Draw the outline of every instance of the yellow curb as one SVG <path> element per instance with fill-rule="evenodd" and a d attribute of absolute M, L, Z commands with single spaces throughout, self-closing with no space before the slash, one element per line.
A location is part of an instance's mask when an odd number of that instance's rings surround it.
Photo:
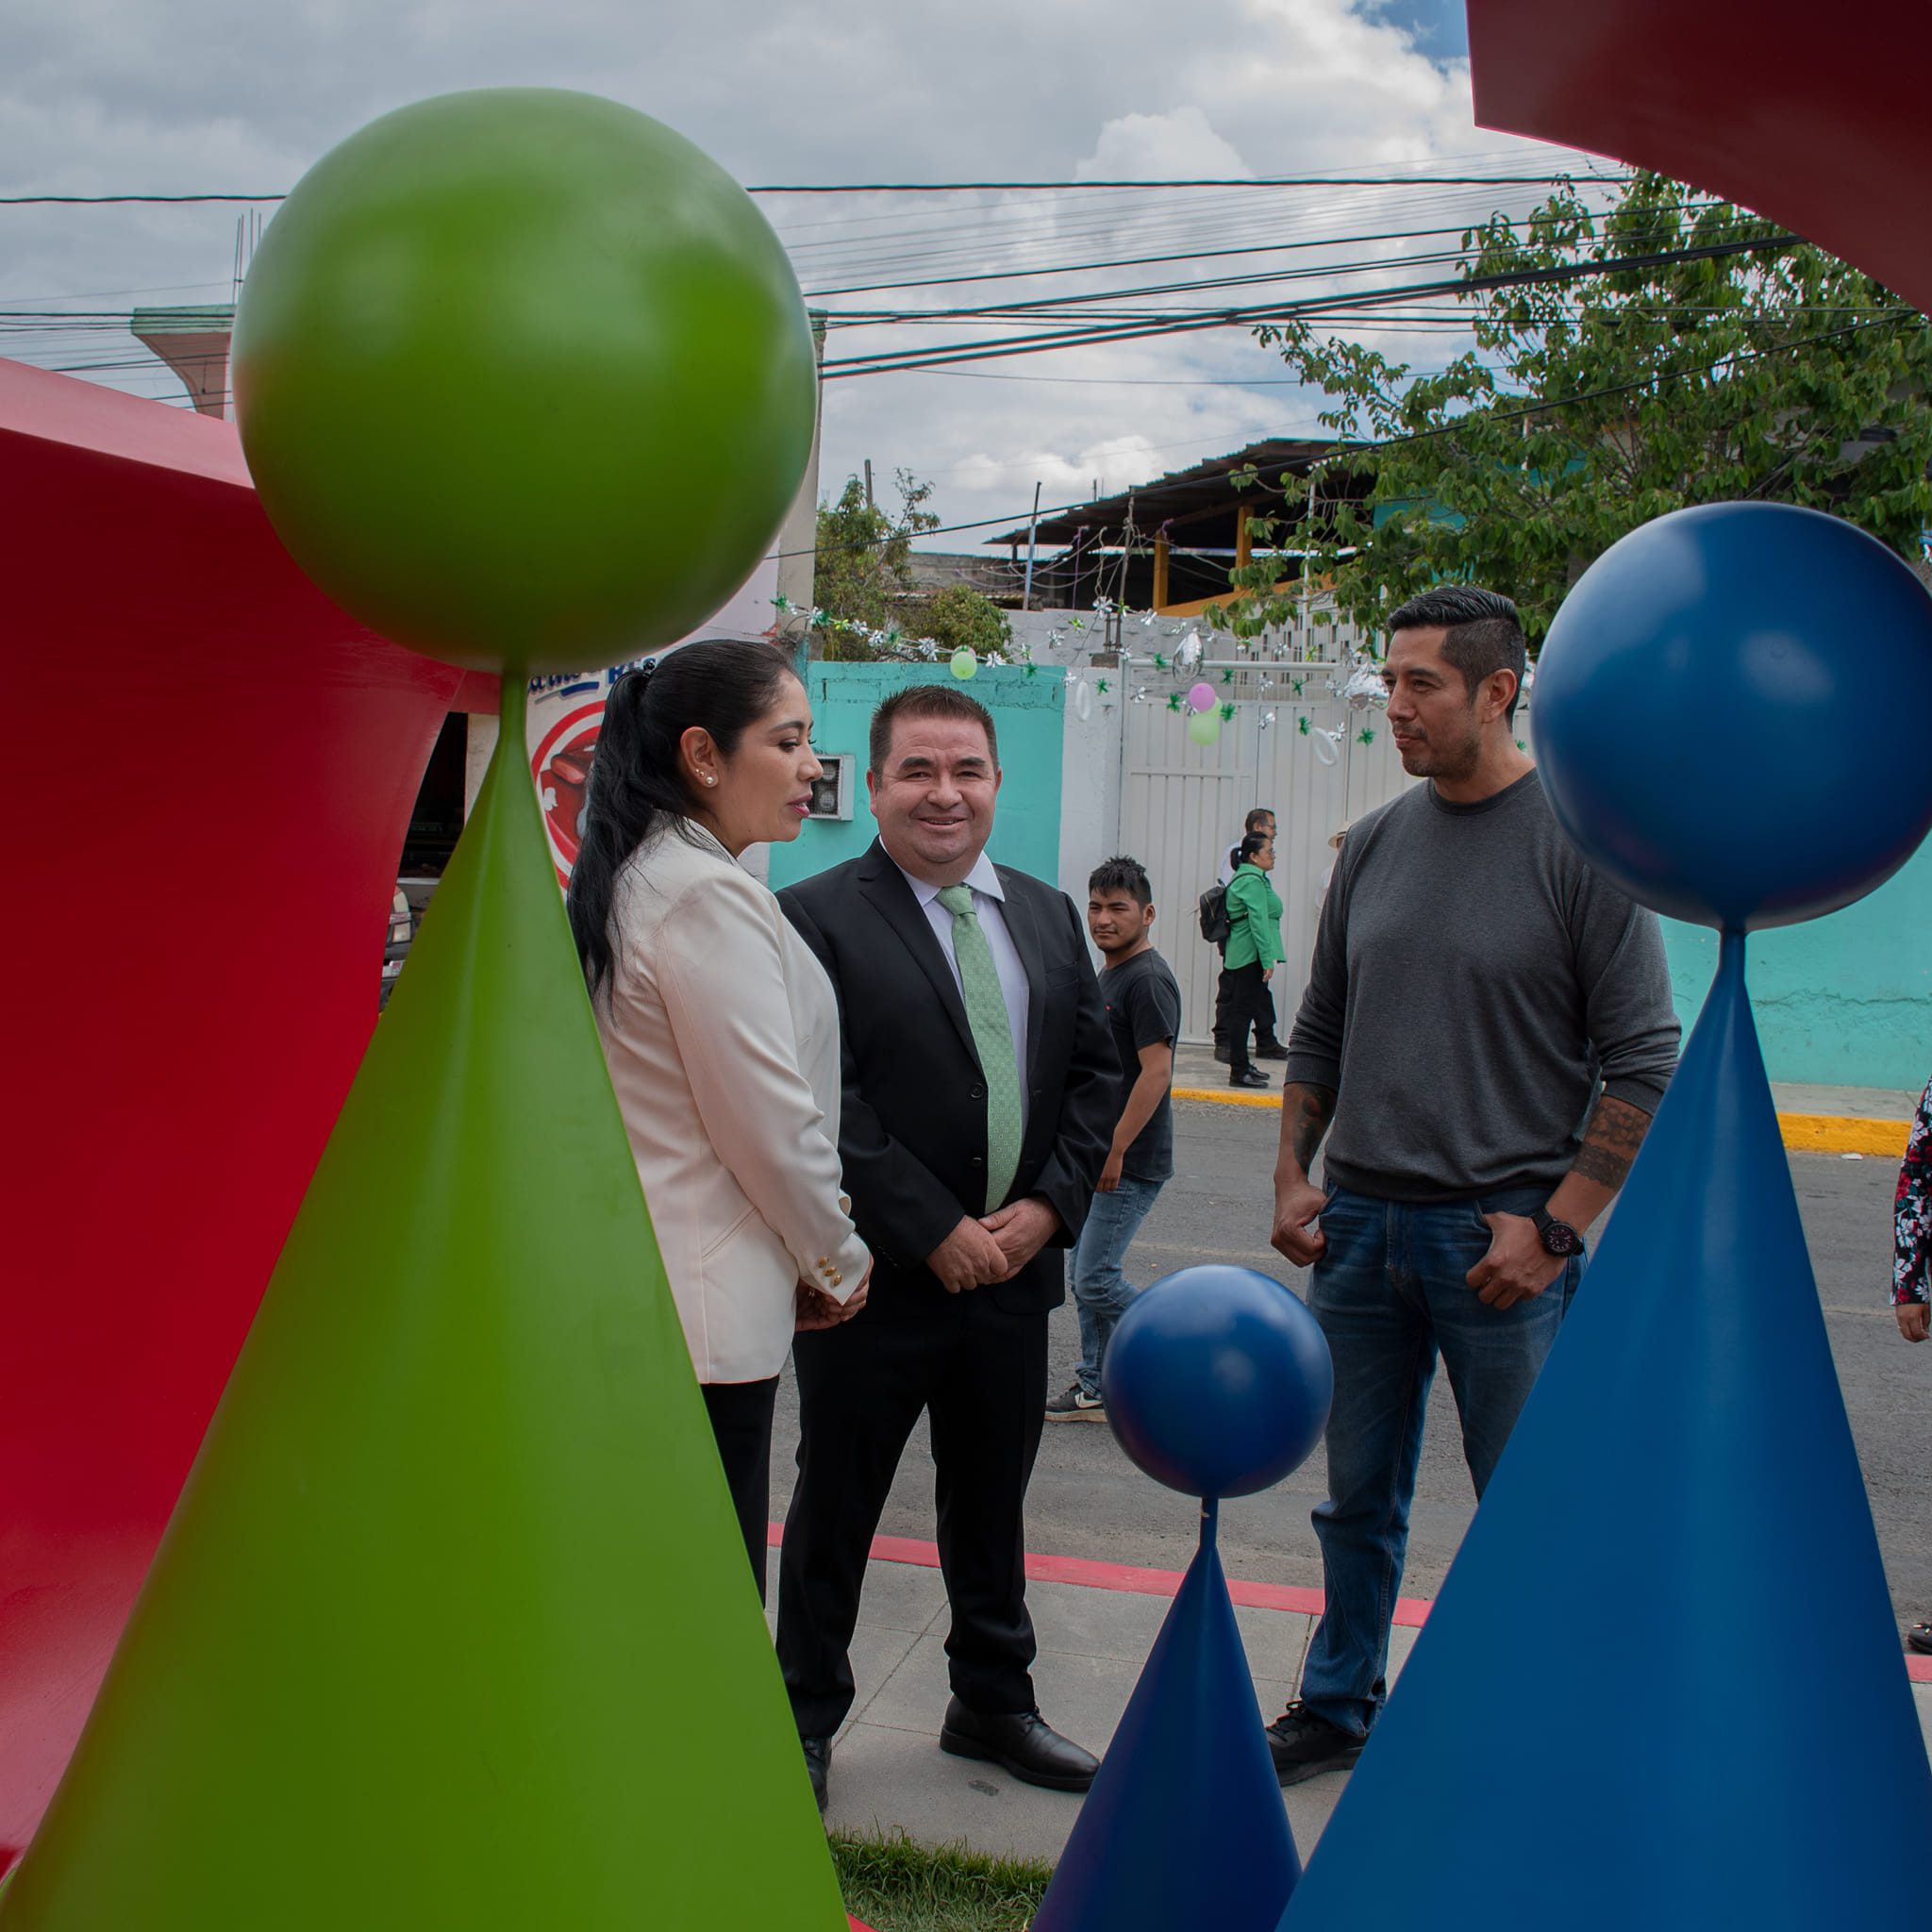
<path fill-rule="evenodd" d="M 1880 1156 L 1897 1159 L 1904 1155 L 1909 1131 L 1908 1122 L 1879 1119 L 1824 1115 L 1781 1113 L 1777 1118 L 1787 1149 Z"/>
<path fill-rule="evenodd" d="M 1896 1159 L 1904 1155 L 1910 1125 L 1905 1121 L 1828 1115 L 1779 1113 L 1778 1118 L 1783 1142 L 1789 1150 L 1887 1157 Z M 1175 1087 L 1172 1093 L 1175 1099 L 1226 1106 L 1280 1109 L 1279 1093 Z"/>
<path fill-rule="evenodd" d="M 1176 1087 L 1172 1090 L 1172 1098 L 1240 1107 L 1280 1108 L 1279 1094 L 1253 1091 L 1208 1090 Z"/>

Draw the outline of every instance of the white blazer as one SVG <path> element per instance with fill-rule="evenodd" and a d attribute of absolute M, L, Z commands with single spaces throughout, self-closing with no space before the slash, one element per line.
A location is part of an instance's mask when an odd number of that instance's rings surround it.
<path fill-rule="evenodd" d="M 786 920 L 773 893 L 744 872 L 710 833 L 690 820 L 658 829 L 622 869 L 615 887 L 609 930 L 614 968 L 593 1002 L 608 1065 L 699 1381 L 729 1384 L 777 1374 L 791 1344 L 796 1283 L 806 1279 L 842 1302 L 858 1288 L 871 1260 L 851 1222 L 837 1149 L 841 1099 L 841 1043 L 835 993 L 823 967 Z"/>

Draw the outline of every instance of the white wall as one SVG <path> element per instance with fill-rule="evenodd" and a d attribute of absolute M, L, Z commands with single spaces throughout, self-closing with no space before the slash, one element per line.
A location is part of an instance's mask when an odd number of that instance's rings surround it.
<path fill-rule="evenodd" d="M 1063 717 L 1063 750 L 1058 883 L 1078 907 L 1085 907 L 1088 877 L 1097 865 L 1119 851 L 1122 703 L 1117 678 L 1107 671 L 1090 669 L 1074 674 L 1086 685 L 1085 719 L 1078 683 L 1069 687 Z M 1096 688 L 1102 679 L 1111 687 L 1104 695 Z"/>
<path fill-rule="evenodd" d="M 1126 706 L 1120 821 L 1123 845 L 1147 867 L 1161 913 L 1156 938 L 1182 985 L 1184 1040 L 1202 1041 L 1209 1036 L 1220 956 L 1199 937 L 1194 909 L 1252 807 L 1266 806 L 1277 815 L 1276 858 L 1271 880 L 1283 901 L 1284 963 L 1271 983 L 1284 1029 L 1291 1023 L 1305 985 L 1334 830 L 1413 783 L 1402 770 L 1380 708 L 1355 708 L 1328 689 L 1333 666 L 1304 668 L 1266 662 L 1243 666 L 1227 686 L 1212 668 L 1204 675 L 1237 708 L 1214 746 L 1198 748 L 1187 737 L 1186 715 L 1167 708 L 1173 678 L 1148 677 L 1149 701 Z M 1329 763 L 1314 735 L 1324 728 L 1342 733 Z"/>

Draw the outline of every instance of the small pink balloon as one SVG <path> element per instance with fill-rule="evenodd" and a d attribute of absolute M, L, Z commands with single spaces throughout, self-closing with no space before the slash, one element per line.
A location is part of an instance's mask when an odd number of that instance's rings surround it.
<path fill-rule="evenodd" d="M 1193 711 L 1199 713 L 1208 711 L 1215 703 L 1215 694 L 1211 686 L 1204 680 L 1194 684 L 1187 693 L 1187 703 Z"/>

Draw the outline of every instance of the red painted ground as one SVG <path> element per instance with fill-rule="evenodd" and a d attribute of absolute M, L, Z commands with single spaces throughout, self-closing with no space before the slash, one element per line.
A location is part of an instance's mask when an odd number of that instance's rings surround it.
<path fill-rule="evenodd" d="M 1029 1554 L 1024 1561 L 1029 1579 L 1172 1598 L 1182 1581 L 1182 1573 L 1071 1557 Z M 1324 1594 L 1319 1590 L 1229 1579 L 1229 1594 L 1236 1604 L 1299 1614 L 1321 1615 Z M 938 1545 L 916 1540 L 881 1536 L 874 1539 L 871 1554 L 874 1559 L 939 1568 Z M 1392 1622 L 1402 1627 L 1422 1627 L 1432 1606 L 1430 1600 L 1400 1598 Z M 1906 1654 L 1907 1678 L 1916 1683 L 1932 1683 L 1932 1657 Z M 782 1541 L 782 1524 L 768 1525 L 768 1544 L 776 1548 Z"/>

